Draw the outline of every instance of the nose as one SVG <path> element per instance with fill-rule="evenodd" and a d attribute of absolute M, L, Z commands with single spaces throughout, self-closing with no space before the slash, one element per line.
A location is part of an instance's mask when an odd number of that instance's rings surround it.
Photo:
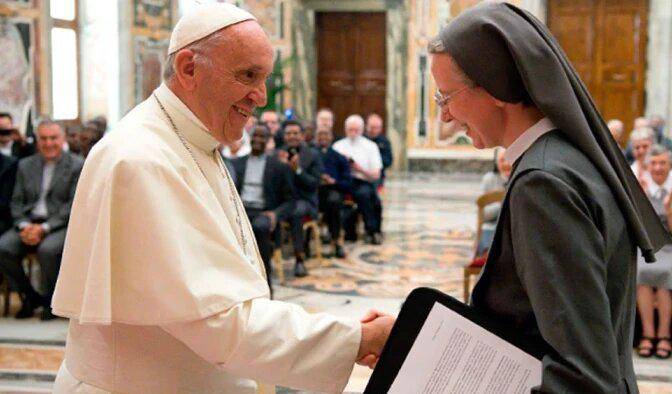
<path fill-rule="evenodd" d="M 265 80 L 260 82 L 258 86 L 250 93 L 249 98 L 254 102 L 255 106 L 260 107 L 264 107 L 267 102 L 267 96 Z"/>

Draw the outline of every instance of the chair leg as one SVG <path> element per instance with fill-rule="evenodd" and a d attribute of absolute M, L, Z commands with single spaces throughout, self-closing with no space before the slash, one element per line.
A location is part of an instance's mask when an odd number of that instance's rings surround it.
<path fill-rule="evenodd" d="M 467 270 L 467 268 L 464 269 L 463 291 L 463 295 L 464 303 L 468 303 L 469 299 L 470 281 L 470 275 Z"/>
<path fill-rule="evenodd" d="M 273 254 L 272 261 L 279 280 L 281 284 L 285 284 L 285 280 L 284 271 L 282 257 L 282 252 L 281 248 L 276 248 Z"/>

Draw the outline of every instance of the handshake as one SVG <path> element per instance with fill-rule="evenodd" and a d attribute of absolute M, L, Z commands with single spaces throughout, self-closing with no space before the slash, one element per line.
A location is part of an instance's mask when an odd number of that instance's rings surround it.
<path fill-rule="evenodd" d="M 379 312 L 375 310 L 371 310 L 360 320 L 362 329 L 361 340 L 357 358 L 357 363 L 373 369 L 378 361 L 384 346 L 390 334 L 392 328 L 395 322 L 395 318 L 389 315 Z"/>

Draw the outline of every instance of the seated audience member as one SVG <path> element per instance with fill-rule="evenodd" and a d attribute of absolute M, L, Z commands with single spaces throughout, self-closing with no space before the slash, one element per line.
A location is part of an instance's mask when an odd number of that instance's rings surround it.
<path fill-rule="evenodd" d="M 76 125 L 68 126 L 66 129 L 66 141 L 63 149 L 65 152 L 69 152 L 75 154 L 81 154 L 80 146 L 79 141 L 79 135 L 83 128 L 80 123 Z"/>
<path fill-rule="evenodd" d="M 335 151 L 331 146 L 333 139 L 333 135 L 331 130 L 327 128 L 323 128 L 317 131 L 316 138 L 317 149 L 324 168 L 321 178 L 319 190 L 319 208 L 328 227 L 334 251 L 334 255 L 339 258 L 344 258 L 345 254 L 340 239 L 342 228 L 341 208 L 344 201 L 344 193 L 351 193 L 352 180 L 349 163 L 346 157 Z"/>
<path fill-rule="evenodd" d="M 22 307 L 15 318 L 30 318 L 37 306 L 43 306 L 42 321 L 56 318 L 51 312 L 50 304 L 59 269 L 70 211 L 77 183 L 83 164 L 81 157 L 62 151 L 66 135 L 59 124 L 49 121 L 44 121 L 37 127 L 37 137 L 38 153 L 19 162 L 16 180 L 11 203 L 11 210 L 14 221 L 14 228 L 9 230 L 0 237 L 0 270 L 16 285 L 22 300 Z M 31 251 L 35 251 L 41 268 L 42 297 L 34 290 L 22 267 L 22 258 Z"/>
<path fill-rule="evenodd" d="M 486 173 L 483 178 L 481 184 L 483 194 L 499 190 L 505 190 L 511 173 L 512 168 L 511 164 L 507 162 L 504 156 L 505 149 L 498 147 L 495 151 L 494 167 L 493 171 Z M 494 232 L 502 205 L 502 202 L 496 202 L 484 207 L 481 237 L 477 246 L 476 255 L 480 257 L 487 253 L 494 236 Z"/>
<path fill-rule="evenodd" d="M 16 176 L 18 160 L 13 157 L 0 154 L 0 235 L 3 234 L 13 226 L 13 219 L 11 213 L 11 202 Z"/>
<path fill-rule="evenodd" d="M 670 289 L 672 289 L 672 245 L 665 245 L 656 255 L 656 263 L 647 263 L 639 255 L 637 278 L 637 303 L 642 323 L 642 337 L 638 347 L 638 354 L 643 357 L 649 357 L 653 355 L 660 358 L 669 358 L 672 351 L 672 344 L 670 340 L 670 326 L 672 318 L 672 301 Z M 661 218 L 665 226 L 669 229 L 672 222 L 672 177 L 670 171 L 672 164 L 671 152 L 661 145 L 654 145 L 649 151 L 647 158 L 648 166 L 652 180 L 645 190 L 654 208 Z M 657 307 L 658 313 L 658 326 L 656 331 L 654 324 L 654 302 Z"/>
<path fill-rule="evenodd" d="M 14 125 L 12 116 L 8 113 L 0 113 L 0 153 L 17 159 L 21 159 L 29 156 L 35 154 L 35 148 L 33 144 L 28 142 L 20 133 Z"/>
<path fill-rule="evenodd" d="M 316 148 L 315 137 L 316 125 L 312 122 L 308 121 L 303 123 L 304 136 L 304 140 L 305 144 L 311 148 Z"/>
<path fill-rule="evenodd" d="M 636 176 L 645 191 L 651 181 L 649 172 L 647 171 L 646 158 L 649 150 L 653 143 L 654 138 L 652 129 L 648 127 L 642 127 L 632 131 L 630 137 L 630 145 L 632 148 L 633 156 L 634 160 L 631 166 L 632 171 Z"/>
<path fill-rule="evenodd" d="M 289 168 L 274 157 L 265 153 L 265 149 L 271 134 L 266 127 L 261 125 L 255 127 L 251 135 L 251 154 L 231 161 L 234 170 L 236 187 L 239 193 L 249 219 L 257 242 L 260 254 L 266 268 L 268 284 L 270 288 L 272 272 L 271 259 L 273 249 L 272 234 L 280 220 L 287 220 L 291 215 L 294 204 L 294 194 L 291 182 L 291 173 Z"/>
<path fill-rule="evenodd" d="M 639 117 L 634 120 L 632 131 L 642 128 L 650 128 L 650 122 L 647 118 L 643 117 Z M 635 160 L 633 149 L 632 142 L 633 141 L 629 140 L 625 150 L 625 155 L 628 162 L 632 164 Z M 655 143 L 655 135 L 652 143 Z"/>
<path fill-rule="evenodd" d="M 380 178 L 383 166 L 380 152 L 377 145 L 363 136 L 364 128 L 364 119 L 358 115 L 349 115 L 344 124 L 346 137 L 334 143 L 333 149 L 345 156 L 350 162 L 353 179 L 353 196 L 363 217 L 367 235 L 367 243 L 378 245 L 382 243 L 381 224 L 381 202 L 376 189 L 376 183 Z"/>
<path fill-rule="evenodd" d="M 103 138 L 105 132 L 102 125 L 101 121 L 95 121 L 93 120 L 86 123 L 83 128 L 78 135 L 78 139 L 80 151 L 81 155 L 86 158 L 93 147 L 99 140 Z"/>
<path fill-rule="evenodd" d="M 607 126 L 613 138 L 619 143 L 620 143 L 623 133 L 624 129 L 624 125 L 622 121 L 618 119 L 612 119 L 607 122 Z"/>
<path fill-rule="evenodd" d="M 280 119 L 279 115 L 274 111 L 269 110 L 262 112 L 260 118 L 260 122 L 266 126 L 269 130 L 272 138 L 270 138 L 265 152 L 269 153 L 273 152 L 277 149 L 281 148 L 284 144 L 284 137 L 282 134 Z"/>
<path fill-rule="evenodd" d="M 227 159 L 233 159 L 245 156 L 250 154 L 251 150 L 251 146 L 250 137 L 252 132 L 257 124 L 257 120 L 255 116 L 250 116 L 244 127 L 244 131 L 242 137 L 242 139 L 230 145 L 223 145 L 221 149 L 222 156 Z"/>
<path fill-rule="evenodd" d="M 654 131 L 654 139 L 655 143 L 661 145 L 672 152 L 672 139 L 666 136 L 664 131 L 665 127 L 665 121 L 663 117 L 659 115 L 652 115 L 649 119 L 649 125 Z"/>
<path fill-rule="evenodd" d="M 304 263 L 305 256 L 304 247 L 303 218 L 318 219 L 318 191 L 323 167 L 318 155 L 309 147 L 305 144 L 302 125 L 299 121 L 291 120 L 284 123 L 283 128 L 285 146 L 277 152 L 279 160 L 289 166 L 293 174 L 292 179 L 297 198 L 294 209 L 289 221 L 296 259 L 295 272 L 296 277 L 303 277 L 307 275 L 307 270 Z"/>
<path fill-rule="evenodd" d="M 381 116 L 375 113 L 371 113 L 367 118 L 366 125 L 366 136 L 378 146 L 383 164 L 383 168 L 381 172 L 381 176 L 378 182 L 379 185 L 384 185 L 385 171 L 393 164 L 393 156 L 392 147 L 390 142 L 383 132 L 383 121 Z"/>
<path fill-rule="evenodd" d="M 328 131 L 333 133 L 334 115 L 330 108 L 321 108 L 316 115 L 316 132 L 324 130 Z"/>

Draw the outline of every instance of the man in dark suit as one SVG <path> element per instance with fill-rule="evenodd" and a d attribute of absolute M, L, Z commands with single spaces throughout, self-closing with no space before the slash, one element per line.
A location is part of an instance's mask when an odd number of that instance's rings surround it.
<path fill-rule="evenodd" d="M 0 154 L 0 235 L 4 233 L 13 226 L 13 220 L 11 212 L 11 202 L 16 178 L 16 174 L 18 166 L 18 160 L 13 157 Z"/>
<path fill-rule="evenodd" d="M 295 277 L 305 277 L 308 273 L 304 263 L 305 256 L 304 245 L 303 220 L 306 218 L 317 219 L 318 213 L 318 191 L 323 167 L 318 155 L 304 143 L 303 127 L 299 121 L 290 120 L 283 123 L 283 130 L 285 145 L 277 154 L 280 161 L 290 166 L 293 176 L 293 183 L 297 197 L 293 214 L 289 220 L 296 259 L 295 270 Z"/>
<path fill-rule="evenodd" d="M 350 165 L 346 157 L 337 152 L 331 147 L 333 140 L 333 135 L 330 129 L 322 128 L 317 131 L 316 138 L 317 149 L 324 167 L 324 171 L 321 176 L 321 183 L 319 189 L 319 208 L 328 227 L 334 251 L 334 255 L 339 258 L 344 258 L 345 254 L 342 246 L 340 242 L 340 236 L 343 225 L 341 214 L 341 209 L 343 205 L 345 193 L 351 193 L 352 182 L 352 178 L 350 170 Z"/>
<path fill-rule="evenodd" d="M 253 229 L 260 253 L 266 269 L 268 283 L 271 288 L 272 267 L 270 262 L 273 249 L 272 235 L 280 220 L 289 220 L 293 211 L 294 203 L 294 193 L 291 180 L 291 173 L 289 167 L 281 162 L 275 157 L 265 153 L 265 149 L 270 137 L 270 131 L 262 124 L 253 129 L 251 139 L 251 154 L 231 161 L 234 170 L 236 187 L 240 195 L 247 214 Z"/>
<path fill-rule="evenodd" d="M 17 159 L 21 159 L 29 156 L 35 154 L 35 147 L 33 143 L 25 138 L 21 135 L 16 127 L 14 127 L 12 115 L 4 112 L 0 114 L 0 153 L 1 153 L 7 156 L 11 156 Z"/>
<path fill-rule="evenodd" d="M 15 226 L 0 237 L 0 270 L 17 286 L 23 302 L 21 310 L 17 313 L 16 318 L 30 318 L 38 306 L 45 306 L 40 318 L 47 321 L 56 317 L 51 312 L 50 304 L 59 269 L 70 211 L 78 179 L 83 166 L 83 159 L 63 151 L 65 132 L 57 123 L 46 121 L 37 126 L 38 153 L 19 162 L 16 181 L 11 203 L 11 211 Z M 22 268 L 21 260 L 29 251 L 35 251 L 41 268 L 42 297 L 36 292 Z"/>
<path fill-rule="evenodd" d="M 438 87 L 436 98 L 444 122 L 454 121 L 464 125 L 476 148 L 505 146 L 507 161 L 514 164 L 490 253 L 471 300 L 475 310 L 526 336 L 527 342 L 543 350 L 542 384 L 532 389 L 532 393 L 637 393 L 632 357 L 636 280 L 636 247 L 640 248 L 649 262 L 656 250 L 671 241 L 622 156 L 619 149 L 570 63 L 545 26 L 530 14 L 510 4 L 488 3 L 470 9 L 451 21 L 428 46 L 432 57 L 432 72 Z"/>
<path fill-rule="evenodd" d="M 390 142 L 383 132 L 383 119 L 378 113 L 372 113 L 367 117 L 366 124 L 366 131 L 365 136 L 372 141 L 378 146 L 383 164 L 383 168 L 381 172 L 381 176 L 378 182 L 378 185 L 383 185 L 385 178 L 385 171 L 393 164 L 393 156 L 392 147 Z"/>

